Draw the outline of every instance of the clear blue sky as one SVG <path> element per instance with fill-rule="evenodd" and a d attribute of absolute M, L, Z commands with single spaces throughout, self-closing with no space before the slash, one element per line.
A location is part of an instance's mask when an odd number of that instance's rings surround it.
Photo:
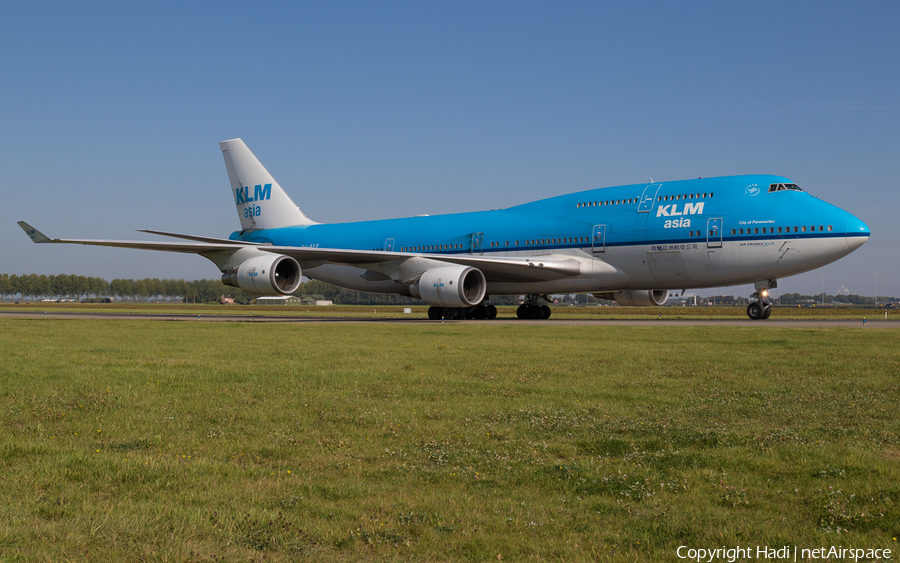
<path fill-rule="evenodd" d="M 900 156 L 900 2 L 267 2 L 6 2 L 0 10 L 0 185 L 6 204 L 1 272 L 91 275 L 105 277 L 216 278 L 217 268 L 202 258 L 132 250 L 33 245 L 15 223 L 25 219 L 51 236 L 79 238 L 154 238 L 133 231 L 142 227 L 223 237 L 239 227 L 218 141 L 241 136 L 308 216 L 321 223 L 500 208 L 544 197 L 603 186 L 749 173 L 786 175 L 814 195 L 856 214 L 870 225 L 873 237 L 859 250 L 833 265 L 780 282 L 780 291 L 808 293 L 841 289 L 872 296 L 876 277 L 879 293 L 900 296 L 899 223 L 895 197 Z M 747 286 L 712 292 L 749 295 Z"/>

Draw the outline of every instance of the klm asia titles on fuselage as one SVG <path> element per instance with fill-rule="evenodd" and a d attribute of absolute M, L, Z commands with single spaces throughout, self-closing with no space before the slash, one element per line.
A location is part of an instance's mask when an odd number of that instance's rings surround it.
<path fill-rule="evenodd" d="M 656 217 L 674 217 L 690 215 L 702 215 L 705 202 L 683 203 L 683 211 L 678 211 L 678 204 L 664 205 L 657 206 L 657 212 Z M 691 218 L 683 218 L 681 219 L 671 219 L 664 221 L 663 228 L 687 228 L 691 227 Z"/>

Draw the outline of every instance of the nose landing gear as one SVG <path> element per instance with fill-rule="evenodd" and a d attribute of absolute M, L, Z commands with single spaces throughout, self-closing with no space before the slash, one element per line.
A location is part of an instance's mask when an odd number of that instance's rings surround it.
<path fill-rule="evenodd" d="M 771 305 L 764 301 L 756 301 L 749 304 L 747 310 L 748 317 L 753 320 L 766 319 L 771 315 Z"/>
<path fill-rule="evenodd" d="M 750 303 L 747 308 L 747 314 L 749 318 L 755 320 L 768 319 L 771 315 L 771 305 L 768 299 L 768 290 L 777 287 L 777 280 L 763 280 L 765 281 L 755 283 L 756 290 L 750 297 L 757 300 Z"/>

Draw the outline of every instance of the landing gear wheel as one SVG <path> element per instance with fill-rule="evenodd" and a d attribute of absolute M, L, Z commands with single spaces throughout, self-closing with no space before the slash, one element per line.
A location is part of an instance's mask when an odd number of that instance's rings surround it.
<path fill-rule="evenodd" d="M 479 305 L 472 310 L 470 314 L 472 318 L 478 320 L 482 320 L 486 319 L 487 307 L 483 305 Z"/>
<path fill-rule="evenodd" d="M 753 302 L 748 305 L 747 310 L 747 314 L 750 319 L 757 320 L 765 318 L 764 316 L 766 307 L 762 303 L 758 302 Z"/>
<path fill-rule="evenodd" d="M 549 306 L 545 305 L 544 305 L 540 307 L 541 312 L 541 316 L 540 318 L 545 320 L 550 318 L 551 314 L 551 310 Z"/>
<path fill-rule="evenodd" d="M 529 318 L 528 309 L 525 305 L 520 305 L 517 309 L 516 314 L 518 319 L 524 319 Z"/>
<path fill-rule="evenodd" d="M 544 315 L 543 306 L 533 305 L 528 308 L 528 314 L 530 319 L 539 320 L 545 318 Z"/>
<path fill-rule="evenodd" d="M 488 320 L 494 320 L 497 316 L 497 308 L 493 305 L 486 305 L 485 308 L 485 318 Z"/>
<path fill-rule="evenodd" d="M 762 318 L 763 319 L 768 319 L 771 315 L 772 310 L 771 305 L 767 304 L 766 304 L 764 308 L 764 312 Z"/>
<path fill-rule="evenodd" d="M 441 315 L 444 320 L 454 320 L 457 316 L 457 311 L 455 308 L 445 307 L 441 309 Z"/>
<path fill-rule="evenodd" d="M 428 310 L 428 318 L 431 320 L 441 320 L 441 309 L 437 307 L 431 306 Z"/>

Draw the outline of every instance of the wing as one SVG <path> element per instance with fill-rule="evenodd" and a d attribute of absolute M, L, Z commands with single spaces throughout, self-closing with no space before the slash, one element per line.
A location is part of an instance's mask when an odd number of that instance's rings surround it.
<path fill-rule="evenodd" d="M 548 255 L 541 257 L 489 257 L 471 254 L 439 254 L 343 249 L 312 248 L 288 246 L 277 246 L 224 239 L 147 230 L 143 232 L 184 239 L 192 242 L 164 242 L 88 239 L 51 239 L 24 221 L 19 221 L 19 225 L 35 243 L 53 243 L 76 244 L 198 254 L 206 256 L 221 252 L 236 251 L 249 246 L 265 252 L 289 256 L 297 260 L 302 267 L 309 268 L 324 264 L 334 264 L 354 266 L 368 269 L 379 264 L 420 258 L 429 260 L 478 268 L 489 281 L 516 282 L 548 281 L 581 275 L 582 261 L 572 257 Z"/>
<path fill-rule="evenodd" d="M 160 242 L 90 239 L 51 239 L 24 221 L 19 221 L 18 224 L 35 243 L 53 243 L 76 244 L 162 251 L 201 254 L 226 250 L 237 250 L 247 245 L 241 243 L 229 241 L 224 241 L 215 243 L 209 242 Z"/>
<path fill-rule="evenodd" d="M 475 267 L 482 271 L 488 281 L 498 281 L 511 282 L 546 281 L 581 275 L 581 261 L 568 256 L 554 256 L 521 258 L 505 257 L 490 257 L 468 254 L 432 254 L 424 253 L 315 248 L 306 248 L 275 246 L 260 246 L 258 250 L 290 256 L 296 259 L 303 266 L 305 262 L 309 267 L 326 263 L 355 266 L 369 269 L 376 264 L 420 258 L 447 263 Z"/>

